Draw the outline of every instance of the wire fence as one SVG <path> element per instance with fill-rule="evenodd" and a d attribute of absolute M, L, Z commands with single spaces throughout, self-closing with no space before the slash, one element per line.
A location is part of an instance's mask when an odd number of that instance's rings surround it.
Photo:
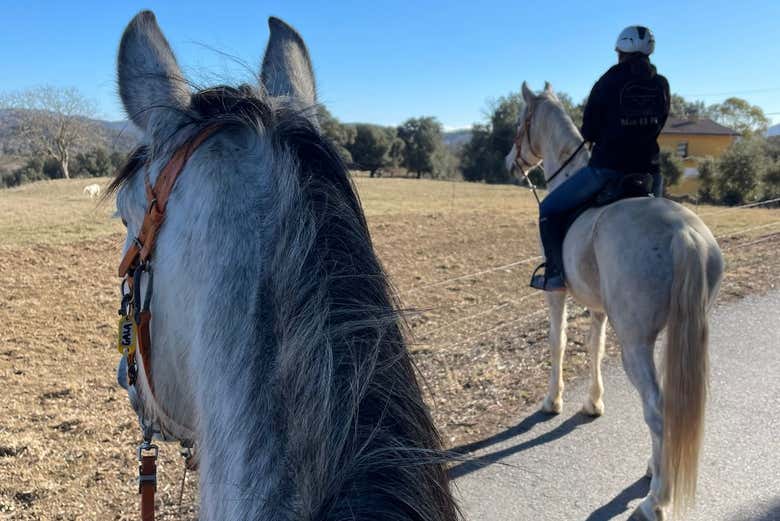
<path fill-rule="evenodd" d="M 443 330 L 450 330 L 459 324 L 517 305 L 534 296 L 542 296 L 543 292 L 531 292 L 522 295 L 517 299 L 509 299 L 502 303 L 469 315 L 453 320 L 434 329 L 423 333 L 422 337 L 427 338 Z M 424 289 L 432 288 L 461 280 L 475 277 L 502 270 L 508 270 L 535 260 L 541 260 L 542 256 L 534 256 L 514 262 L 477 271 L 467 274 L 411 288 L 401 294 L 409 294 Z M 487 334 L 501 330 L 547 312 L 546 307 L 538 310 L 519 316 L 507 322 L 503 322 L 473 335 L 447 347 L 450 349 L 471 343 Z M 772 222 L 749 227 L 715 236 L 716 241 L 739 236 L 750 232 L 780 225 L 780 219 Z M 738 248 L 742 248 L 780 238 L 780 233 L 773 233 L 767 236 L 745 242 L 728 245 L 721 250 L 728 251 Z M 756 203 L 752 203 L 728 209 L 748 208 L 780 201 L 779 198 Z"/>
<path fill-rule="evenodd" d="M 760 206 L 776 203 L 780 204 L 780 198 L 774 198 L 772 199 L 764 200 L 762 201 L 735 206 L 697 214 L 699 217 L 703 217 L 711 215 L 716 215 L 729 212 L 731 211 Z"/>
<path fill-rule="evenodd" d="M 429 289 L 461 280 L 476 277 L 490 273 L 503 270 L 509 270 L 518 266 L 529 263 L 542 260 L 542 256 L 538 255 L 506 264 L 483 269 L 470 273 L 429 283 L 419 285 L 400 292 L 400 295 L 408 295 L 425 289 Z M 711 212 L 696 214 L 700 217 L 703 217 L 746 208 L 750 208 L 775 203 L 780 203 L 780 198 L 766 200 L 727 208 Z M 747 229 L 732 233 L 736 234 L 743 233 L 764 227 L 773 225 L 777 223 L 771 223 L 769 224 Z M 726 238 L 726 236 L 720 236 L 715 239 Z"/>
<path fill-rule="evenodd" d="M 413 287 L 400 293 L 401 295 L 410 294 L 424 289 L 428 289 L 461 280 L 475 277 L 501 270 L 508 270 L 517 266 L 542 259 L 542 257 L 538 255 L 507 264 L 493 267 L 470 273 L 434 282 Z"/>

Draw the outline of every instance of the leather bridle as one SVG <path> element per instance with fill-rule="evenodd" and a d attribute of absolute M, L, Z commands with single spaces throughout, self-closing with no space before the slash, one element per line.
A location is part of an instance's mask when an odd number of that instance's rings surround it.
<path fill-rule="evenodd" d="M 535 186 L 525 171 L 534 167 L 539 163 L 530 163 L 523 155 L 523 139 L 527 142 L 528 148 L 535 158 L 541 158 L 543 157 L 534 150 L 530 136 L 531 120 L 534 112 L 529 109 L 522 127 L 519 127 L 514 140 L 515 150 L 516 151 L 514 164 L 518 168 L 529 185 L 538 203 L 540 202 Z M 587 141 L 583 140 L 574 151 L 550 177 L 546 179 L 547 185 L 566 168 L 582 149 L 586 145 Z M 520 128 L 524 131 L 521 133 Z"/>
<path fill-rule="evenodd" d="M 156 398 L 151 361 L 152 347 L 150 329 L 152 315 L 150 307 L 153 288 L 153 274 L 151 260 L 158 233 L 164 221 L 167 204 L 172 191 L 189 158 L 220 126 L 213 125 L 203 129 L 176 150 L 152 186 L 147 170 L 144 179 L 147 204 L 145 215 L 139 233 L 134 239 L 120 262 L 118 273 L 122 280 L 122 298 L 120 310 L 120 339 L 118 343 L 127 361 L 127 383 L 135 387 L 139 400 L 137 351 L 140 355 L 153 408 L 162 413 L 173 423 L 171 418 L 160 405 Z M 141 496 L 141 521 L 154 521 L 154 496 L 156 489 L 156 463 L 158 447 L 152 443 L 153 435 L 159 433 L 166 437 L 162 423 L 156 433 L 154 424 L 142 422 L 143 441 L 138 448 L 139 474 L 139 492 Z M 188 451 L 192 446 L 194 436 L 191 429 L 177 425 L 173 432 L 185 432 L 190 439 L 181 439 L 182 445 Z M 142 299 L 141 284 L 143 275 L 146 275 L 146 291 Z M 132 336 L 128 333 L 126 342 L 122 342 L 122 333 L 132 327 Z"/>
<path fill-rule="evenodd" d="M 519 127 L 514 140 L 515 150 L 516 148 L 515 164 L 521 171 L 525 175 L 526 170 L 530 169 L 536 166 L 539 162 L 533 163 L 529 162 L 523 155 L 523 139 L 528 143 L 528 148 L 535 158 L 539 158 L 543 157 L 534 150 L 530 136 L 531 120 L 534 112 L 529 109 L 522 127 L 523 131 L 521 134 Z"/>

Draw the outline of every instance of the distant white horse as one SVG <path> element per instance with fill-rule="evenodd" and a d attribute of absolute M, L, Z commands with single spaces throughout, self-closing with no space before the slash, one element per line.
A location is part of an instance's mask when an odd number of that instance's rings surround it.
<path fill-rule="evenodd" d="M 101 188 L 99 184 L 91 184 L 84 187 L 83 192 L 88 195 L 90 199 L 93 199 L 100 196 Z"/>
<path fill-rule="evenodd" d="M 642 398 L 645 420 L 652 434 L 652 455 L 647 471 L 653 475 L 649 494 L 635 510 L 632 519 L 659 521 L 670 503 L 679 513 L 689 505 L 695 494 L 699 451 L 702 437 L 708 373 L 707 350 L 708 331 L 707 314 L 717 294 L 723 271 L 722 253 L 710 231 L 695 214 L 675 202 L 660 198 L 632 198 L 589 210 L 578 217 L 567 233 L 563 250 L 568 293 L 590 310 L 591 386 L 583 411 L 594 416 L 603 414 L 603 388 L 600 365 L 603 355 L 606 317 L 610 320 L 622 347 L 623 367 Z M 525 166 L 544 161 L 546 175 L 551 175 L 574 153 L 583 139 L 548 83 L 543 93 L 536 97 L 524 82 L 522 89 L 525 106 L 518 118 L 516 144 L 506 158 L 508 168 L 514 165 L 518 157 Z M 566 292 L 548 292 L 552 370 L 549 390 L 542 407 L 545 412 L 558 413 L 562 408 L 563 377 L 561 369 L 566 341 Z M 665 326 L 667 338 L 663 392 L 659 388 L 653 354 L 655 341 Z M 547 187 L 551 192 L 588 162 L 589 153 L 584 148 Z"/>

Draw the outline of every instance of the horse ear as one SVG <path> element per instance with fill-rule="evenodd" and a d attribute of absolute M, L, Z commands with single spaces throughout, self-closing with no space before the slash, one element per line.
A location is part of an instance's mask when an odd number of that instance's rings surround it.
<path fill-rule="evenodd" d="M 270 30 L 270 35 L 261 70 L 261 81 L 267 92 L 273 96 L 288 96 L 296 98 L 308 107 L 313 106 L 316 102 L 316 92 L 314 76 L 308 51 L 303 40 L 296 30 L 278 18 L 270 17 L 268 22 Z"/>
<path fill-rule="evenodd" d="M 522 94 L 526 104 L 531 104 L 534 98 L 534 94 L 528 86 L 526 82 L 524 81 L 522 85 Z"/>
<path fill-rule="evenodd" d="M 551 84 L 547 81 L 545 81 L 544 90 L 546 93 L 551 94 L 553 93 L 553 90 Z"/>
<path fill-rule="evenodd" d="M 189 90 L 169 44 L 160 30 L 154 14 L 150 11 L 141 11 L 128 25 L 121 39 L 118 56 L 118 75 L 119 93 L 126 111 L 133 122 L 144 130 L 152 131 L 164 115 L 182 111 L 189 105 Z"/>

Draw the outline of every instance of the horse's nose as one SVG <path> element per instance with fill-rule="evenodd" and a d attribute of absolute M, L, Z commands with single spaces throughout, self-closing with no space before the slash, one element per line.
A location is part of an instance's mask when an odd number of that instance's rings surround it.
<path fill-rule="evenodd" d="M 117 382 L 122 389 L 128 390 L 127 367 L 127 361 L 125 356 L 122 356 L 120 360 L 119 364 L 117 368 Z"/>

